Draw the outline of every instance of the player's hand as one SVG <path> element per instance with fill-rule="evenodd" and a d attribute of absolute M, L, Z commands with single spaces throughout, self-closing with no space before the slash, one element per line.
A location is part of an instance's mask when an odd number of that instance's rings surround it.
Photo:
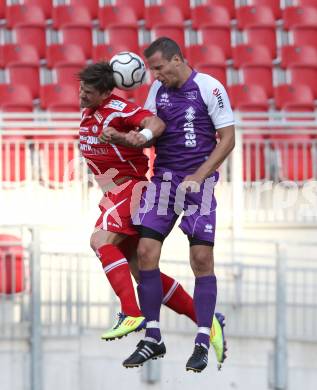
<path fill-rule="evenodd" d="M 197 175 L 193 174 L 189 175 L 188 175 L 185 177 L 180 185 L 181 188 L 185 193 L 186 191 L 191 192 L 199 192 L 202 182 L 203 184 L 203 179 Z"/>
<path fill-rule="evenodd" d="M 108 128 L 104 128 L 98 137 L 101 142 L 116 143 L 120 137 L 120 133 L 115 129 L 112 127 L 106 127 Z"/>
<path fill-rule="evenodd" d="M 137 147 L 139 147 L 143 145 L 147 142 L 147 140 L 144 135 L 143 135 L 136 131 L 132 130 L 130 132 L 125 135 L 125 138 L 128 143 L 132 146 Z"/>

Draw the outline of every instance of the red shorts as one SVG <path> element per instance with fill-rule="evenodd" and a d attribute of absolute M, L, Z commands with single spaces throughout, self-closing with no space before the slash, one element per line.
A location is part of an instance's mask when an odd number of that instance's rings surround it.
<path fill-rule="evenodd" d="M 132 224 L 131 214 L 135 208 L 139 205 L 140 197 L 137 193 L 138 191 L 133 196 L 133 189 L 135 185 L 143 180 L 133 178 L 124 183 L 120 184 L 113 189 L 105 193 L 99 205 L 101 212 L 101 214 L 94 227 L 104 230 L 124 234 L 129 236 L 138 234 Z M 143 179 L 147 182 L 146 178 Z"/>

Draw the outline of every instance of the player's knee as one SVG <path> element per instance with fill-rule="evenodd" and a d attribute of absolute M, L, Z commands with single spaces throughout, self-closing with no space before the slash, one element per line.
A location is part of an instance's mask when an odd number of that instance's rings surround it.
<path fill-rule="evenodd" d="M 150 268 L 155 267 L 157 262 L 158 262 L 157 256 L 157 252 L 156 247 L 146 242 L 143 242 L 143 240 L 140 240 L 137 250 L 138 263 L 141 269 L 147 268 L 150 267 Z"/>
<path fill-rule="evenodd" d="M 194 271 L 201 273 L 213 273 L 213 263 L 211 258 L 204 253 L 201 253 L 197 252 L 192 257 L 192 259 L 191 264 Z"/>
<path fill-rule="evenodd" d="M 105 238 L 103 232 L 101 231 L 95 231 L 91 236 L 90 241 L 90 245 L 92 249 L 94 252 L 101 246 L 106 244 Z"/>

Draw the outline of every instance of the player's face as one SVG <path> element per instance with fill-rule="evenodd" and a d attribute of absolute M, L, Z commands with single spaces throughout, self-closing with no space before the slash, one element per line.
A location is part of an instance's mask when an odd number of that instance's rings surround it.
<path fill-rule="evenodd" d="M 147 59 L 149 67 L 155 79 L 159 80 L 164 86 L 169 88 L 174 87 L 179 87 L 180 83 L 178 68 L 180 64 L 180 60 L 178 56 L 173 56 L 171 60 L 165 59 L 160 51 L 158 51 L 151 56 Z"/>
<path fill-rule="evenodd" d="M 80 82 L 79 94 L 80 102 L 80 107 L 83 108 L 94 108 L 100 105 L 102 102 L 109 94 L 108 92 L 105 93 L 101 93 L 92 86 L 84 83 L 85 82 Z"/>

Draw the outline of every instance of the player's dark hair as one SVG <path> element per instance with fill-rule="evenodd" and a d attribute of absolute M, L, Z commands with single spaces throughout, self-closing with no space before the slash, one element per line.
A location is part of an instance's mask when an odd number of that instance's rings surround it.
<path fill-rule="evenodd" d="M 151 43 L 149 47 L 147 47 L 144 51 L 144 56 L 147 58 L 151 57 L 154 54 L 159 51 L 162 53 L 163 58 L 164 58 L 169 61 L 171 60 L 174 55 L 178 55 L 183 62 L 184 58 L 180 48 L 177 43 L 173 40 L 167 37 L 160 37 Z"/>
<path fill-rule="evenodd" d="M 113 75 L 113 71 L 109 62 L 100 62 L 91 64 L 82 69 L 78 74 L 78 79 L 86 84 L 93 86 L 97 90 L 101 93 L 108 91 L 112 91 L 115 87 L 115 83 Z"/>

